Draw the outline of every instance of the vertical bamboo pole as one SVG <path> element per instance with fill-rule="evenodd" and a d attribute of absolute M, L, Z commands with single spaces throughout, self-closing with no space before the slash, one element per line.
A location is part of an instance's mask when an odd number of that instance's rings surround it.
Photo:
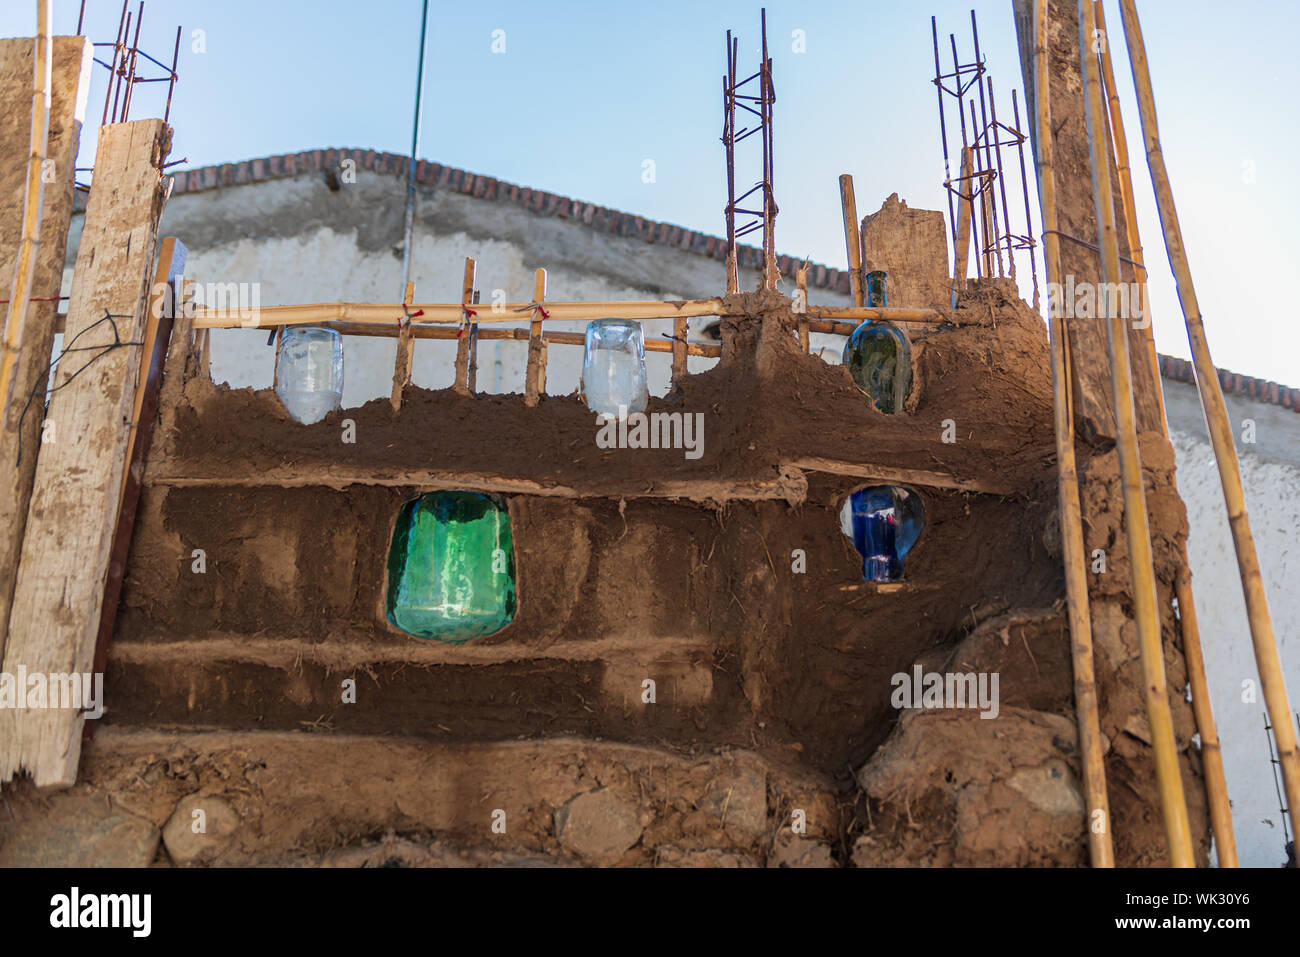
<path fill-rule="evenodd" d="M 805 353 L 810 352 L 809 324 L 807 310 L 808 305 L 807 294 L 807 288 L 808 262 L 806 261 L 797 269 L 796 276 L 798 299 L 801 310 L 798 320 L 798 334 L 801 347 Z"/>
<path fill-rule="evenodd" d="M 1175 590 L 1194 713 L 1200 738 L 1206 791 L 1219 866 L 1231 869 L 1239 865 L 1220 745 L 1209 693 L 1191 582 L 1186 540 L 1181 551 L 1181 564 L 1175 577 Z M 1115 160 L 1119 178 L 1125 230 L 1142 302 L 1145 338 L 1154 383 L 1161 383 L 1158 355 L 1154 340 L 1147 286 L 1148 279 L 1137 221 L 1128 150 L 1101 0 L 1093 0 L 1097 27 L 1101 40 L 1099 52 L 1103 85 L 1106 92 Z M 1169 434 L 1162 388 L 1157 387 L 1156 394 L 1162 426 L 1167 439 Z"/>
<path fill-rule="evenodd" d="M 859 227 L 852 175 L 845 173 L 839 177 L 848 267 L 852 295 L 855 307 L 862 307 L 864 303 L 863 292 L 863 252 L 859 242 Z"/>
<path fill-rule="evenodd" d="M 1146 152 L 1168 257 L 1185 319 L 1199 394 L 1220 476 L 1243 587 L 1254 652 L 1268 714 L 1273 725 L 1293 834 L 1300 834 L 1300 757 L 1281 665 L 1247 512 L 1230 422 L 1207 341 L 1160 142 L 1153 92 L 1140 25 L 1132 0 L 1121 0 L 1122 19 L 1135 86 Z"/>
<path fill-rule="evenodd" d="M 525 381 L 525 403 L 528 407 L 537 405 L 544 390 L 546 343 L 543 337 L 543 318 L 541 305 L 545 298 L 547 283 L 547 271 L 543 268 L 538 268 L 535 273 L 533 300 L 534 306 L 530 328 L 530 336 Z"/>
<path fill-rule="evenodd" d="M 22 348 L 23 333 L 39 248 L 44 201 L 44 182 L 42 170 L 47 153 L 51 102 L 53 50 L 52 21 L 52 0 L 37 0 L 37 35 L 34 41 L 33 70 L 33 93 L 30 111 L 29 151 L 25 184 L 23 220 L 6 314 L 3 338 L 0 342 L 0 428 L 7 428 L 11 394 L 16 363 Z"/>
<path fill-rule="evenodd" d="M 1048 297 L 1061 526 L 1070 624 L 1076 718 L 1079 736 L 1084 789 L 1087 806 L 1087 829 L 1091 864 L 1095 867 L 1114 867 L 1114 859 L 1094 666 L 1094 659 L 1074 439 L 1067 354 L 1068 343 L 1058 297 Z M 1037 175 L 1044 232 L 1044 249 L 1048 282 L 1060 288 L 1060 252 L 1056 226 L 1055 190 L 1048 88 L 1047 43 L 1047 0 L 1036 0 L 1034 6 L 1035 26 L 1034 71 L 1037 130 Z M 964 201 L 968 226 L 971 201 Z"/>
<path fill-rule="evenodd" d="M 390 403 L 394 411 L 400 411 L 404 388 L 410 383 L 412 375 L 413 351 L 413 335 L 409 320 L 404 315 L 400 324 Z M 403 303 L 404 309 L 408 311 L 414 295 L 414 283 L 409 281 L 405 283 Z"/>
<path fill-rule="evenodd" d="M 1155 345 L 1147 292 L 1147 274 L 1136 219 L 1130 163 L 1104 17 L 1104 7 L 1100 0 L 1093 0 L 1097 27 L 1101 34 L 1100 55 L 1103 85 L 1107 94 L 1109 115 L 1121 194 L 1127 241 L 1134 264 L 1135 278 L 1141 291 L 1144 321 L 1143 333 L 1148 347 L 1148 357 L 1154 382 L 1158 385 L 1161 381 L 1158 357 Z M 1164 399 L 1162 389 L 1156 388 L 1156 395 L 1161 421 L 1165 419 Z"/>
<path fill-rule="evenodd" d="M 453 386 L 454 390 L 463 395 L 470 395 L 472 391 L 469 384 L 470 347 L 471 343 L 470 314 L 473 301 L 473 292 L 476 274 L 476 263 L 474 259 L 467 257 L 465 263 L 462 297 L 462 306 L 463 312 L 461 329 L 457 342 L 457 354 L 455 362 L 455 376 Z"/>
<path fill-rule="evenodd" d="M 1099 296 L 1098 307 L 1106 319 L 1117 427 L 1117 445 L 1123 493 L 1125 534 L 1128 547 L 1131 583 L 1156 773 L 1171 862 L 1174 867 L 1195 867 L 1195 862 L 1166 682 L 1150 532 L 1136 428 L 1136 416 L 1126 322 L 1108 296 Z M 1110 156 L 1097 60 L 1092 51 L 1094 24 L 1092 0 L 1077 0 L 1085 107 L 1091 155 L 1094 200 L 1099 230 L 1103 289 L 1120 279 L 1118 244 L 1109 169 Z"/>
<path fill-rule="evenodd" d="M 961 176 L 959 190 L 959 204 L 957 234 L 954 238 L 954 272 L 950 307 L 956 309 L 959 293 L 964 290 L 969 259 L 970 236 L 973 207 L 972 197 L 961 193 L 962 189 L 968 190 L 973 189 L 972 171 L 973 167 L 973 151 L 965 146 L 961 151 Z"/>

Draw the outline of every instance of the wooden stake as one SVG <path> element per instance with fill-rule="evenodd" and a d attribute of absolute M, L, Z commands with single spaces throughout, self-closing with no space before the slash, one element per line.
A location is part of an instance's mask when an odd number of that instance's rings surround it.
<path fill-rule="evenodd" d="M 961 149 L 961 180 L 958 216 L 957 234 L 954 238 L 954 274 L 950 305 L 955 311 L 959 295 L 965 289 L 969 255 L 971 222 L 973 213 L 973 203 L 970 195 L 960 193 L 963 189 L 968 191 L 972 189 L 973 152 L 968 146 Z"/>
<path fill-rule="evenodd" d="M 801 310 L 798 319 L 798 333 L 801 347 L 806 354 L 810 352 L 807 281 L 809 264 L 806 259 L 798 269 L 796 275 L 798 298 Z"/>
<path fill-rule="evenodd" d="M 53 66 L 52 0 L 37 0 L 37 35 L 34 42 L 33 71 L 33 94 L 31 99 L 29 145 L 24 201 L 24 213 L 6 314 L 3 338 L 0 342 L 0 430 L 8 430 L 10 398 L 15 378 L 15 368 L 21 350 L 26 317 L 39 250 L 44 202 L 44 183 L 43 168 L 47 153 Z"/>
<path fill-rule="evenodd" d="M 11 615 L 9 638 L 0 672 L 79 675 L 91 672 L 122 487 L 140 353 L 137 345 L 118 345 L 95 358 L 87 373 L 70 378 L 79 366 L 59 370 L 47 417 L 57 423 L 60 438 L 41 447 Z M 159 119 L 101 126 L 96 157 L 96 189 L 90 194 L 77 255 L 65 335 L 85 346 L 139 342 L 145 327 L 150 282 L 156 263 L 158 221 L 167 195 L 161 170 L 171 133 Z M 30 710 L 0 709 L 0 782 L 26 769 L 37 786 L 70 786 L 76 779 L 83 717 L 77 709 L 65 707 Z"/>
<path fill-rule="evenodd" d="M 1071 640 L 1075 704 L 1087 814 L 1085 824 L 1092 867 L 1106 868 L 1115 866 L 1096 688 L 1093 647 L 1075 449 L 1068 357 L 1068 341 L 1058 301 L 1048 301 L 1061 526 Z M 1047 37 L 1047 0 L 1034 0 L 1035 45 L 1033 59 L 1037 130 L 1037 170 L 1044 234 L 1045 262 L 1050 284 L 1060 282 L 1060 242 L 1056 232 L 1056 199 L 1048 90 Z"/>
<path fill-rule="evenodd" d="M 476 272 L 476 260 L 466 257 L 461 305 L 461 325 L 455 364 L 455 377 L 453 386 L 455 390 L 463 395 L 471 395 L 471 390 L 469 383 L 470 349 L 470 331 L 469 314 L 472 310 L 473 294 Z"/>
<path fill-rule="evenodd" d="M 403 300 L 404 312 L 400 323 L 392 388 L 390 403 L 394 411 L 400 411 L 404 389 L 411 382 L 413 357 L 413 341 L 411 333 L 411 322 L 405 318 L 409 312 L 414 293 L 414 282 L 406 282 Z"/>
<path fill-rule="evenodd" d="M 848 266 L 852 295 L 855 306 L 860 307 L 864 305 L 863 280 L 863 252 L 860 242 L 860 224 L 858 220 L 852 175 L 845 173 L 839 177 Z"/>
<path fill-rule="evenodd" d="M 1219 867 L 1231 868 L 1239 866 L 1220 746 L 1208 688 L 1188 563 L 1187 542 L 1183 540 L 1180 557 L 1181 565 L 1174 580 L 1194 715 L 1201 744 L 1205 785 Z M 1155 383 L 1161 383 L 1158 354 L 1155 347 L 1143 253 L 1137 220 L 1126 137 L 1111 57 L 1102 2 L 1094 0 L 1094 11 L 1101 40 L 1099 53 L 1103 86 L 1106 92 L 1114 154 L 1121 190 L 1122 215 L 1136 281 L 1141 292 L 1147 355 Z M 1156 389 L 1159 417 L 1166 439 L 1169 434 L 1162 388 Z"/>
<path fill-rule="evenodd" d="M 1141 29 L 1132 0 L 1121 0 L 1122 19 L 1136 90 L 1146 152 L 1165 243 L 1187 329 L 1199 395 L 1218 468 L 1240 572 L 1256 662 L 1267 709 L 1274 734 L 1293 834 L 1300 834 L 1300 752 L 1297 748 L 1296 733 L 1248 516 L 1231 425 L 1207 341 L 1160 142 L 1153 92 Z"/>
<path fill-rule="evenodd" d="M 536 305 L 532 313 L 525 381 L 525 403 L 528 407 L 537 405 L 545 388 L 546 343 L 543 333 L 543 310 L 541 306 L 545 299 L 547 287 L 547 271 L 539 267 L 535 274 L 533 300 Z"/>
<path fill-rule="evenodd" d="M 1127 320 L 1107 297 L 1099 297 L 1098 307 L 1106 319 L 1117 430 L 1117 444 L 1124 503 L 1124 518 L 1135 619 L 1145 683 L 1146 708 L 1171 865 L 1178 867 L 1196 866 L 1167 689 L 1150 532 L 1138 442 Z M 1095 204 L 1100 236 L 1102 286 L 1121 280 L 1116 227 L 1110 177 L 1110 159 L 1097 60 L 1092 51 L 1094 24 L 1091 0 L 1078 0 L 1080 47 Z"/>

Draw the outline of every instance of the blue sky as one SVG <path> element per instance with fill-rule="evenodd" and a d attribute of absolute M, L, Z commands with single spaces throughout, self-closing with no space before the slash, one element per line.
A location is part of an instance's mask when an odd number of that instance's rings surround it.
<path fill-rule="evenodd" d="M 720 235 L 724 194 L 720 93 L 725 29 L 739 34 L 742 69 L 757 64 L 758 4 L 731 1 L 432 3 L 421 155 L 443 163 Z M 1229 8 L 1203 0 L 1149 0 L 1139 3 L 1157 98 L 1162 140 L 1216 364 L 1300 387 L 1300 328 L 1292 295 L 1300 281 L 1300 198 L 1286 158 L 1300 152 L 1296 102 L 1300 63 L 1292 48 L 1300 7 L 1289 0 L 1238 0 Z M 979 15 L 982 47 L 1006 115 L 1011 87 L 1021 88 L 1010 0 L 907 2 L 770 1 L 766 5 L 777 90 L 775 158 L 779 251 L 837 266 L 845 265 L 837 176 L 853 173 L 860 213 L 872 211 L 893 191 L 916 206 L 945 210 L 928 16 L 938 14 L 941 34 L 969 43 L 969 9 Z M 202 165 L 325 146 L 357 146 L 404 153 L 409 149 L 420 1 L 147 0 L 142 46 L 163 60 L 169 57 L 177 23 L 184 27 L 172 121 L 176 130 L 173 157 Z M 1151 272 L 1157 346 L 1164 352 L 1187 356 L 1186 339 L 1155 216 L 1123 43 L 1113 47 L 1133 160 L 1141 230 Z M 30 35 L 34 30 L 34 3 L 2 0 L 0 36 Z M 113 39 L 120 2 L 88 0 L 87 31 L 95 40 Z M 163 84 L 138 88 L 133 116 L 161 114 Z M 55 0 L 57 32 L 74 32 L 78 3 Z M 102 108 L 106 70 L 96 70 L 89 113 L 96 123 Z M 90 165 L 94 135 L 86 131 L 80 165 Z M 1120 32 L 1119 7 L 1107 3 L 1108 25 Z M 792 52 L 794 30 L 803 30 L 807 52 Z M 504 30 L 505 54 L 491 52 L 496 30 Z M 642 182 L 644 160 L 655 163 L 655 183 Z"/>

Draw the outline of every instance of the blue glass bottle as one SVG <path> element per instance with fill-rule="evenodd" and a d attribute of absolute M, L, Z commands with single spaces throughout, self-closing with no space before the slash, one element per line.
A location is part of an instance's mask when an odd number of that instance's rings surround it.
<path fill-rule="evenodd" d="M 457 643 L 496 633 L 512 621 L 516 608 L 515 566 L 509 514 L 504 504 L 492 496 L 470 491 L 441 491 L 428 493 L 403 505 L 396 521 L 388 560 L 387 613 L 390 623 L 413 636 Z"/>
<path fill-rule="evenodd" d="M 857 327 L 846 341 L 842 361 L 859 390 L 869 397 L 876 408 L 887 415 L 902 412 L 910 386 L 911 372 L 910 342 L 898 326 L 883 320 L 866 320 Z M 886 272 L 876 270 L 866 276 L 867 306 L 884 308 L 887 304 Z"/>
<path fill-rule="evenodd" d="M 917 540 L 924 526 L 924 509 L 919 495 L 904 488 L 892 486 L 875 486 L 854 491 L 846 504 L 847 523 L 854 545 L 863 558 L 862 574 L 865 581 L 892 582 L 902 579 L 904 570 L 903 561 Z"/>

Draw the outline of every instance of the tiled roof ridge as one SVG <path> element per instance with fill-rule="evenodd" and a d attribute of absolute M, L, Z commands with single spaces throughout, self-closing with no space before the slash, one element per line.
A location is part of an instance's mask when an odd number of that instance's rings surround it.
<path fill-rule="evenodd" d="M 723 261 L 727 243 L 720 237 L 536 189 L 521 186 L 423 159 L 416 162 L 416 183 L 451 190 L 478 198 L 519 205 L 538 215 L 570 219 L 599 230 L 660 245 L 670 246 Z M 353 159 L 358 170 L 404 177 L 409 166 L 409 156 L 358 148 L 329 148 L 303 151 L 174 172 L 173 195 L 289 177 L 337 168 L 345 158 Z M 808 285 L 850 294 L 848 271 L 810 263 Z M 762 265 L 762 250 L 756 246 L 739 245 L 738 264 L 741 269 L 759 270 Z M 782 254 L 777 260 L 783 276 L 792 274 L 802 260 Z"/>
<path fill-rule="evenodd" d="M 519 205 L 538 215 L 568 219 L 616 235 L 635 238 L 721 260 L 725 257 L 726 240 L 712 235 L 504 181 L 422 159 L 416 165 L 417 183 L 453 190 L 474 197 Z M 174 172 L 173 195 L 284 178 L 336 168 L 348 157 L 361 170 L 404 177 L 409 166 L 409 156 L 358 148 L 328 148 L 289 153 Z M 1300 412 L 1300 391 L 1278 383 L 1218 369 L 1222 391 Z M 848 271 L 810 263 L 809 285 L 848 294 L 850 290 Z M 1161 376 L 1177 381 L 1195 383 L 1191 361 L 1163 354 L 1158 357 Z M 739 268 L 761 269 L 761 248 L 743 245 L 738 247 Z M 778 260 L 782 274 L 790 275 L 799 262 L 784 254 Z"/>

